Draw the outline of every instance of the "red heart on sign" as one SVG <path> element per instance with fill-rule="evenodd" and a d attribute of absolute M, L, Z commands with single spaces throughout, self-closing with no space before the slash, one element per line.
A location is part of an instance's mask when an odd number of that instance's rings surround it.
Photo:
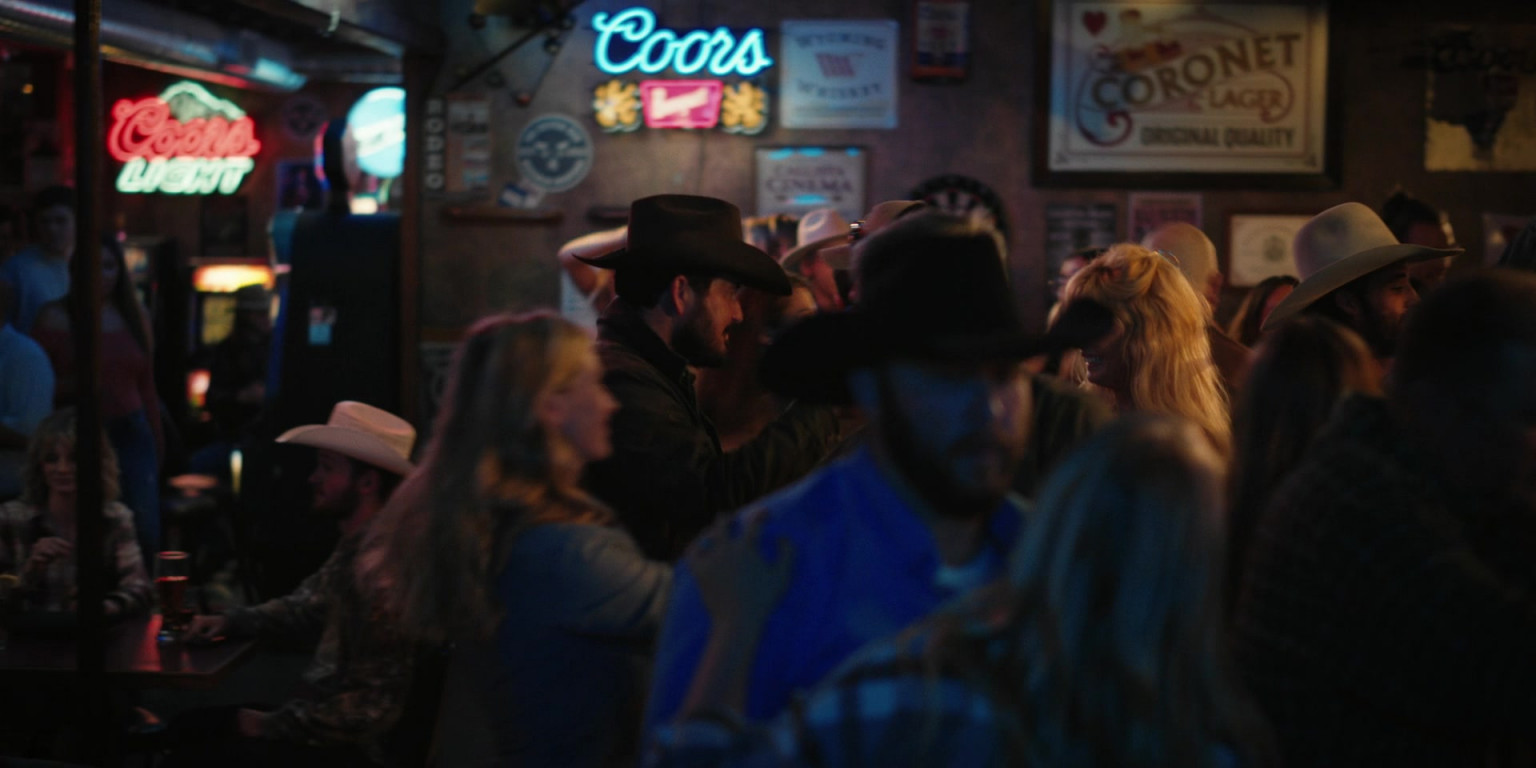
<path fill-rule="evenodd" d="M 1083 23 L 1086 28 L 1093 36 L 1097 36 L 1107 23 L 1107 14 L 1101 11 L 1094 11 L 1083 13 Z"/>

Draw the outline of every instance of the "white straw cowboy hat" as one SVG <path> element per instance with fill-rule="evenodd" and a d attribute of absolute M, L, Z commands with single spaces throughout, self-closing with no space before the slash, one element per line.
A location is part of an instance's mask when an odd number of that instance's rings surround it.
<path fill-rule="evenodd" d="M 403 419 L 379 408 L 355 401 L 344 401 L 336 404 L 326 424 L 301 426 L 289 430 L 277 438 L 277 442 L 308 446 L 332 451 L 402 476 L 412 472 L 413 466 L 409 459 L 416 437 L 415 429 Z"/>
<path fill-rule="evenodd" d="M 1440 249 L 1400 243 L 1376 213 L 1363 203 L 1349 202 L 1331 208 L 1315 216 L 1298 231 L 1292 247 L 1302 282 L 1273 311 L 1261 329 L 1266 332 L 1330 293 L 1364 276 L 1400 261 L 1413 262 L 1461 254 L 1462 248 Z"/>
<path fill-rule="evenodd" d="M 849 227 L 847 222 L 836 209 L 824 208 L 808 212 L 799 222 L 797 232 L 797 247 L 782 257 L 780 263 L 787 272 L 795 273 L 804 259 L 822 249 L 846 240 L 849 234 Z M 829 259 L 829 265 L 835 269 L 846 268 L 847 264 L 831 264 Z"/>

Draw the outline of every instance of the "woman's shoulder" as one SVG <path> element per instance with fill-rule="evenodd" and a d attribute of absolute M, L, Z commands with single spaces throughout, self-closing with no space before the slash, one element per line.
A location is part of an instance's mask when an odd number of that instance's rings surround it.
<path fill-rule="evenodd" d="M 542 562 L 550 564 L 558 563 L 568 557 L 580 560 L 595 558 L 614 551 L 621 553 L 631 552 L 640 557 L 639 549 L 627 532 L 621 528 L 589 522 L 549 522 L 534 525 L 520 532 L 511 544 L 511 551 L 520 555 L 542 555 Z"/>

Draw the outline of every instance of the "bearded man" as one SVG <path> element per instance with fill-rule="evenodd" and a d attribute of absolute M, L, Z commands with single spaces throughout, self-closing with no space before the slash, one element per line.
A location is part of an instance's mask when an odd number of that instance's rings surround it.
<path fill-rule="evenodd" d="M 1023 501 L 1009 490 L 1026 449 L 1034 412 L 1034 390 L 1022 361 L 1063 344 L 1082 346 L 1080 335 L 1100 336 L 1112 322 L 1103 307 L 1087 303 L 1067 306 L 1049 338 L 1025 334 L 1006 278 L 997 233 L 965 220 L 931 213 L 903 220 L 867 240 L 862 259 L 881 268 L 864 272 L 858 309 L 814 316 L 791 327 L 769 348 L 764 365 L 765 383 L 783 394 L 830 403 L 856 403 L 870 419 L 862 446 L 849 456 L 744 511 L 730 523 L 760 526 L 765 545 L 790 544 L 794 557 L 790 582 L 763 631 L 747 689 L 747 718 L 771 718 L 869 641 L 893 634 L 947 602 L 998 578 L 1023 524 Z M 650 727 L 668 724 L 677 712 L 703 656 L 711 622 L 693 574 L 685 562 L 676 569 L 673 596 L 657 656 L 647 720 Z M 1097 322 L 1083 322 L 1083 310 L 1096 311 Z"/>
<path fill-rule="evenodd" d="M 1368 207 L 1356 201 L 1335 206 L 1315 216 L 1297 233 L 1293 248 L 1302 283 L 1278 305 L 1262 326 L 1266 334 L 1290 317 L 1303 312 L 1323 315 L 1353 330 L 1366 341 L 1384 377 L 1392 362 L 1406 317 L 1421 300 L 1411 280 L 1411 266 L 1427 261 L 1452 257 L 1462 252 L 1460 248 L 1436 248 L 1399 242 L 1387 225 Z"/>
<path fill-rule="evenodd" d="M 648 557 L 673 562 L 699 533 L 715 519 L 803 476 L 831 452 L 839 425 L 831 409 L 791 404 L 755 438 L 731 453 L 723 452 L 717 431 L 698 406 L 692 367 L 718 367 L 725 363 L 728 333 L 743 317 L 736 290 L 745 285 L 779 296 L 791 295 L 791 284 L 784 270 L 766 254 L 743 241 L 740 210 L 724 200 L 688 195 L 658 195 L 633 202 L 624 249 L 583 261 L 613 271 L 617 297 L 599 322 L 599 354 L 605 370 L 604 383 L 621 405 L 611 424 L 614 451 L 611 457 L 588 467 L 584 487 L 615 510 Z"/>

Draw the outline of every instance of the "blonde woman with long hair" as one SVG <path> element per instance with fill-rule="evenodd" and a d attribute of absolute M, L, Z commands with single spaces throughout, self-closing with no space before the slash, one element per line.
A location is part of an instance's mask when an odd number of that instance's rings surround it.
<path fill-rule="evenodd" d="M 1091 349 L 1083 349 L 1083 360 L 1074 376 L 1077 382 L 1107 390 L 1119 412 L 1143 411 L 1167 413 L 1184 417 L 1200 427 L 1220 453 L 1227 455 L 1231 442 L 1229 402 L 1212 359 L 1207 330 L 1209 309 L 1170 256 L 1129 243 L 1116 245 L 1075 274 L 1065 289 L 1065 301 L 1083 297 L 1094 299 L 1110 309 L 1116 319 L 1116 330 Z"/>
<path fill-rule="evenodd" d="M 578 487 L 584 465 L 611 453 L 608 421 L 618 405 L 602 384 L 602 371 L 590 335 L 581 328 L 548 312 L 484 319 L 472 329 L 459 352 L 443 407 L 421 465 L 392 497 L 369 540 L 359 566 L 363 583 L 378 589 L 390 615 L 413 638 L 451 648 L 437 738 L 441 765 L 606 765 L 634 754 L 651 650 L 670 588 L 670 568 L 646 560 L 606 507 Z"/>
<path fill-rule="evenodd" d="M 75 460 L 77 416 L 73 407 L 56 411 L 41 422 L 30 438 L 22 479 L 22 498 L 0 505 L 0 574 L 15 577 L 15 592 L 9 596 L 21 609 L 45 612 L 73 612 L 76 607 L 77 470 Z M 116 454 L 103 436 L 101 450 L 102 514 L 106 523 L 102 554 L 109 577 L 103 603 L 104 612 L 109 618 L 144 614 L 154 606 L 154 594 L 134 532 L 132 511 L 119 501 L 119 472 Z"/>
<path fill-rule="evenodd" d="M 1054 472 L 1012 557 L 1009 576 L 894 638 L 871 645 L 774 721 L 747 725 L 734 716 L 747 692 L 741 655 L 730 650 L 752 645 L 760 631 L 761 604 L 774 602 L 788 568 L 735 545 L 723 531 L 695 548 L 692 563 L 712 619 L 710 647 L 677 722 L 661 730 L 649 751 L 649 766 L 748 765 L 1013 766 L 1261 768 L 1273 762 L 1270 733 L 1229 662 L 1222 608 L 1222 501 L 1224 461 L 1190 422 L 1166 415 L 1142 414 L 1119 420 L 1093 437 Z M 711 576 L 739 574 L 745 569 L 756 575 L 723 585 Z"/>

